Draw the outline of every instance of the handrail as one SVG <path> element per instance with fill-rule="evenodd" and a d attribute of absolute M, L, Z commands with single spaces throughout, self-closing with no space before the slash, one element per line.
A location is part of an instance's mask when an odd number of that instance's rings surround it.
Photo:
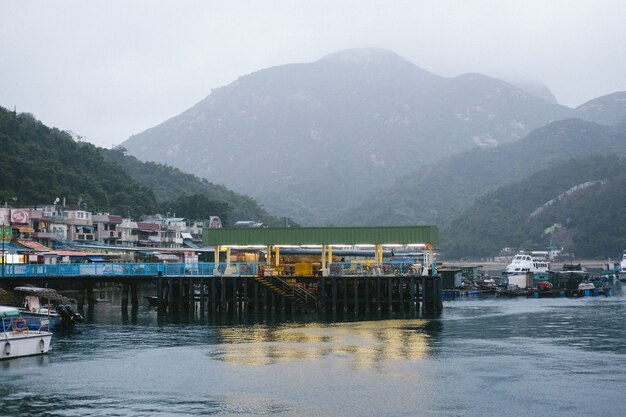
<path fill-rule="evenodd" d="M 3 264 L 3 273 L 0 277 L 0 282 L 4 278 L 29 277 L 67 277 L 94 276 L 113 277 L 117 276 L 132 277 L 177 276 L 200 276 L 204 277 L 225 276 L 256 276 L 263 263 L 247 262 L 224 263 L 204 262 L 191 263 L 179 262 L 174 263 L 162 262 L 151 262 L 117 263 L 112 262 L 108 263 L 18 264 Z M 367 276 L 371 275 L 390 276 L 400 276 L 419 275 L 415 270 L 416 265 L 409 262 L 384 262 L 377 267 L 370 262 L 333 262 L 328 265 L 333 276 Z"/>
<path fill-rule="evenodd" d="M 277 283 L 284 291 L 286 289 L 291 290 L 291 295 L 296 296 L 302 300 L 308 305 L 311 303 L 316 306 L 317 301 L 316 297 L 308 291 L 296 285 L 291 284 L 280 278 L 273 276 L 269 276 L 269 281 L 273 283 Z"/>

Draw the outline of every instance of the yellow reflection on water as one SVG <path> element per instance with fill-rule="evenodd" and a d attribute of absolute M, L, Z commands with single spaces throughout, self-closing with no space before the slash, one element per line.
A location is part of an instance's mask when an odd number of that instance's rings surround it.
<path fill-rule="evenodd" d="M 416 361 L 426 358 L 432 349 L 429 345 L 430 337 L 424 330 L 427 320 L 395 321 L 394 320 L 365 322 L 324 324 L 319 323 L 273 326 L 262 325 L 219 329 L 220 348 L 212 353 L 213 358 L 231 363 L 246 365 L 263 365 L 308 360 L 333 356 L 348 360 L 353 369 L 374 369 L 383 361 L 399 359 Z"/>

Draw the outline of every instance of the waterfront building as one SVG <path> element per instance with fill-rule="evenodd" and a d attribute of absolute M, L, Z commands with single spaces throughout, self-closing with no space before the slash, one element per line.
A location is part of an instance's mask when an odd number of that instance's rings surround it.
<path fill-rule="evenodd" d="M 97 241 L 105 244 L 114 245 L 118 243 L 121 239 L 121 231 L 117 227 L 122 224 L 122 217 L 117 215 L 111 215 L 107 213 L 98 213 L 97 215 L 93 215 L 92 219 L 96 235 L 96 239 Z"/>

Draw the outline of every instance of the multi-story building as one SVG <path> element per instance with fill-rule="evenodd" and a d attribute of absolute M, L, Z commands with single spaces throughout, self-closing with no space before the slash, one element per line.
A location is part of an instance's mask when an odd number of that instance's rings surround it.
<path fill-rule="evenodd" d="M 138 246 L 139 238 L 138 227 L 138 223 L 129 218 L 123 218 L 121 224 L 117 226 L 117 229 L 120 233 L 120 237 L 119 244 L 125 246 Z"/>
<path fill-rule="evenodd" d="M 92 219 L 92 213 L 84 210 L 63 210 L 63 217 L 68 227 L 68 234 L 67 238 L 70 240 L 81 241 L 95 241 L 95 230 Z"/>
<path fill-rule="evenodd" d="M 153 216 L 147 216 L 143 218 L 142 223 L 153 224 L 158 225 L 160 229 L 159 232 L 159 242 L 161 247 L 179 248 L 182 247 L 183 241 L 182 232 L 188 233 L 187 220 L 183 218 L 169 217 L 163 217 L 158 214 Z"/>
<path fill-rule="evenodd" d="M 107 213 L 99 213 L 92 216 L 92 220 L 95 231 L 95 239 L 99 242 L 106 244 L 113 245 L 117 244 L 122 239 L 122 231 L 118 228 L 122 223 L 122 217 L 117 215 L 111 215 Z"/>

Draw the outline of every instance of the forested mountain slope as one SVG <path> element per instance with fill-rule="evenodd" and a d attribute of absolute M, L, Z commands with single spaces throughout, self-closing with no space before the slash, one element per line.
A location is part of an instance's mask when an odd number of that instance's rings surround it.
<path fill-rule="evenodd" d="M 192 219 L 202 219 L 210 215 L 219 215 L 225 222 L 247 219 L 258 220 L 275 225 L 283 224 L 281 220 L 268 214 L 254 200 L 175 169 L 152 163 L 145 164 L 123 154 L 120 150 L 106 150 L 87 143 L 74 140 L 68 132 L 46 126 L 28 113 L 17 114 L 0 107 L 0 146 L 2 153 L 0 160 L 0 202 L 24 207 L 45 204 L 52 204 L 57 198 L 64 199 L 69 207 L 75 208 L 79 207 L 94 212 L 108 212 L 136 218 L 144 214 L 175 212 L 180 216 Z"/>
<path fill-rule="evenodd" d="M 616 258 L 626 247 L 626 159 L 610 156 L 567 160 L 549 167 L 525 179 L 499 188 L 483 195 L 454 219 L 441 232 L 441 247 L 447 258 L 496 256 L 502 247 L 514 247 L 526 250 L 543 250 L 550 245 L 562 247 L 580 257 Z"/>
<path fill-rule="evenodd" d="M 426 223 L 444 224 L 471 204 L 476 198 L 493 189 L 522 179 L 532 174 L 569 158 L 581 158 L 593 155 L 626 155 L 626 129 L 622 126 L 607 126 L 577 119 L 569 119 L 551 123 L 534 131 L 519 141 L 489 149 L 476 149 L 443 159 L 397 180 L 393 186 L 371 195 L 368 201 L 347 211 L 337 218 L 335 223 L 396 225 Z"/>

